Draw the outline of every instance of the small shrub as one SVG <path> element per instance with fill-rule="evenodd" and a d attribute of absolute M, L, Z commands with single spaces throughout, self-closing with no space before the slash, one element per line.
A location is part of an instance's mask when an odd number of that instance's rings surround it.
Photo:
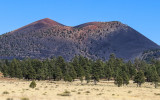
<path fill-rule="evenodd" d="M 90 91 L 86 91 L 86 93 L 90 93 Z"/>
<path fill-rule="evenodd" d="M 160 93 L 154 93 L 155 95 L 159 95 L 160 97 Z"/>
<path fill-rule="evenodd" d="M 32 81 L 29 86 L 31 88 L 35 88 L 36 86 L 36 85 L 35 81 Z"/>
<path fill-rule="evenodd" d="M 104 93 L 98 93 L 100 94 L 96 94 L 98 95 L 102 95 Z"/>
<path fill-rule="evenodd" d="M 76 90 L 72 90 L 71 92 L 76 92 Z"/>
<path fill-rule="evenodd" d="M 78 91 L 83 91 L 83 89 L 79 89 Z"/>
<path fill-rule="evenodd" d="M 12 93 L 15 93 L 15 91 L 12 91 Z"/>
<path fill-rule="evenodd" d="M 65 90 L 64 94 L 65 93 L 66 94 L 70 94 L 70 91 Z"/>
<path fill-rule="evenodd" d="M 5 100 L 13 100 L 13 98 L 8 98 Z"/>
<path fill-rule="evenodd" d="M 132 91 L 128 91 L 128 93 L 132 93 Z"/>
<path fill-rule="evenodd" d="M 66 90 L 65 92 L 58 94 L 56 95 L 63 96 L 71 96 L 70 92 Z"/>
<path fill-rule="evenodd" d="M 21 98 L 21 100 L 29 100 L 29 98 L 23 97 L 25 98 Z"/>
<path fill-rule="evenodd" d="M 44 92 L 43 95 L 46 95 L 47 93 L 48 92 Z"/>
<path fill-rule="evenodd" d="M 3 94 L 9 94 L 9 92 L 5 91 L 4 90 Z"/>
<path fill-rule="evenodd" d="M 43 87 L 45 88 L 49 87 L 47 86 Z"/>
<path fill-rule="evenodd" d="M 35 88 L 35 90 L 39 90 L 39 88 Z"/>

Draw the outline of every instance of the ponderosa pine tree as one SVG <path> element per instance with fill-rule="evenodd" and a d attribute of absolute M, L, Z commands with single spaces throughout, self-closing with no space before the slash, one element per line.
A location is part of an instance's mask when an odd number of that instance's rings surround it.
<path fill-rule="evenodd" d="M 23 59 L 25 60 L 21 61 L 21 67 L 23 78 L 28 79 L 28 75 L 27 64 L 27 59 Z"/>
<path fill-rule="evenodd" d="M 125 84 L 126 85 L 130 84 L 129 83 L 129 78 L 126 72 L 124 70 L 122 73 L 123 85 Z"/>
<path fill-rule="evenodd" d="M 61 80 L 63 76 L 62 71 L 60 66 L 54 66 L 54 71 L 53 76 L 54 80 L 58 81 Z"/>
<path fill-rule="evenodd" d="M 123 82 L 123 80 L 122 76 L 118 75 L 117 74 L 114 82 L 118 87 L 122 86 Z"/>
<path fill-rule="evenodd" d="M 87 82 L 88 84 L 90 82 L 91 78 L 91 77 L 90 73 L 86 73 L 85 75 L 85 79 Z"/>
<path fill-rule="evenodd" d="M 160 78 L 158 74 L 157 75 L 156 67 L 153 65 L 151 65 L 150 68 L 149 72 L 150 71 L 149 75 L 150 73 L 150 81 L 154 83 L 155 84 L 155 88 L 157 88 L 158 84 L 158 83 L 160 80 Z"/>
<path fill-rule="evenodd" d="M 78 56 L 75 56 L 72 60 L 71 64 L 72 64 L 77 74 L 77 77 L 80 77 L 81 75 L 80 71 L 81 73 L 80 68 L 79 60 Z"/>
<path fill-rule="evenodd" d="M 67 73 L 63 74 L 65 75 L 64 78 L 65 83 L 66 81 L 71 82 L 73 80 L 71 76 Z"/>
<path fill-rule="evenodd" d="M 138 71 L 134 79 L 134 82 L 137 83 L 137 88 L 138 86 L 141 87 L 141 84 L 145 82 L 145 77 L 143 71 L 139 70 L 141 71 Z"/>
<path fill-rule="evenodd" d="M 81 81 L 81 85 L 82 84 L 84 76 L 85 76 L 85 74 L 84 70 L 82 66 L 79 66 L 78 72 L 80 81 Z"/>
<path fill-rule="evenodd" d="M 44 68 L 45 70 L 44 66 L 43 66 L 39 68 L 36 73 L 36 79 L 39 80 L 44 80 L 45 78 L 45 72 Z"/>
<path fill-rule="evenodd" d="M 43 76 L 44 80 L 49 79 L 49 73 L 50 73 L 49 69 L 48 65 L 49 67 L 49 62 L 46 60 L 42 62 L 42 66 L 43 74 L 44 78 Z"/>
<path fill-rule="evenodd" d="M 27 65 L 26 64 L 27 68 L 27 79 L 36 79 L 36 72 L 34 68 L 32 66 L 31 59 L 28 59 L 26 63 Z"/>
<path fill-rule="evenodd" d="M 115 70 L 116 66 L 116 59 L 115 54 L 112 53 L 109 57 L 109 59 L 107 65 L 111 70 L 112 72 L 112 77 L 115 77 L 116 75 L 115 71 L 116 69 Z"/>
<path fill-rule="evenodd" d="M 88 84 L 90 82 L 91 78 L 91 67 L 89 66 L 92 66 L 87 64 L 84 66 L 85 74 L 85 79 L 87 82 Z"/>
<path fill-rule="evenodd" d="M 73 81 L 77 78 L 77 74 L 73 66 L 71 64 L 71 67 L 70 72 L 71 70 L 70 75 L 72 77 L 72 81 Z"/>
<path fill-rule="evenodd" d="M 158 60 L 155 61 L 155 59 L 153 65 L 155 65 L 157 72 L 158 76 L 160 76 L 160 61 Z"/>
<path fill-rule="evenodd" d="M 158 82 L 160 82 L 160 78 L 157 73 L 156 71 L 153 76 L 152 81 L 155 85 L 155 88 L 159 87 L 158 86 Z"/>
<path fill-rule="evenodd" d="M 105 78 L 107 78 L 108 82 L 112 76 L 113 72 L 109 65 L 108 66 L 108 62 L 104 67 L 104 72 Z"/>
<path fill-rule="evenodd" d="M 66 69 L 68 73 L 68 74 L 71 78 L 73 82 L 74 80 L 75 79 L 77 78 L 77 74 L 72 64 L 71 63 L 67 63 L 67 69 Z M 70 81 L 70 80 L 69 79 L 69 81 Z"/>
<path fill-rule="evenodd" d="M 146 79 L 147 82 L 151 82 L 152 81 L 153 73 L 152 74 L 153 70 L 152 71 L 153 67 L 152 69 L 153 66 L 151 65 L 146 68 L 148 69 L 145 69 L 145 73 Z"/>
<path fill-rule="evenodd" d="M 65 73 L 65 68 L 66 64 L 64 58 L 61 56 L 60 56 L 56 59 L 55 66 L 59 66 L 61 68 L 62 74 Z"/>
<path fill-rule="evenodd" d="M 101 60 L 96 60 L 96 61 L 93 66 L 92 69 L 92 78 L 94 81 L 95 86 L 101 77 L 102 75 L 103 77 L 103 63 L 102 65 Z"/>
<path fill-rule="evenodd" d="M 12 61 L 9 66 L 9 75 L 11 78 L 15 77 L 15 72 L 16 74 L 15 70 L 13 61 Z"/>
<path fill-rule="evenodd" d="M 135 68 L 138 70 L 140 70 L 140 66 L 141 60 L 137 58 L 135 58 L 134 63 Z"/>
<path fill-rule="evenodd" d="M 48 76 L 49 80 L 54 79 L 54 75 L 55 63 L 55 59 L 50 59 L 52 60 L 46 62 L 48 62 Z"/>
<path fill-rule="evenodd" d="M 128 66 L 129 72 L 129 78 L 132 79 L 133 79 L 133 78 L 136 74 L 136 70 L 131 61 L 128 61 L 126 64 L 127 68 Z"/>
<path fill-rule="evenodd" d="M 8 59 L 5 59 L 4 63 L 7 65 L 5 66 L 9 66 L 10 62 L 9 63 Z"/>
<path fill-rule="evenodd" d="M 8 76 L 8 66 L 5 64 L 0 66 L 2 67 L 1 70 L 3 74 L 5 78 L 6 77 Z"/>
<path fill-rule="evenodd" d="M 80 66 L 82 66 L 84 69 L 85 65 L 87 65 L 87 59 L 86 59 L 81 55 L 77 58 L 79 58 L 79 62 Z"/>
<path fill-rule="evenodd" d="M 19 61 L 15 59 L 13 59 L 10 65 L 11 69 L 10 67 L 10 73 L 11 77 L 13 77 L 22 78 L 23 76 L 22 77 L 22 73 L 19 63 Z"/>
<path fill-rule="evenodd" d="M 87 83 L 89 83 L 91 79 L 91 69 L 92 61 L 90 60 L 87 59 L 89 58 L 83 58 L 85 59 L 85 63 L 83 67 L 84 69 L 85 75 L 85 79 Z"/>
<path fill-rule="evenodd" d="M 83 79 L 85 75 L 84 64 L 85 66 L 84 58 L 81 56 L 78 57 L 77 54 L 72 60 L 71 64 L 72 64 L 76 72 L 78 80 L 79 78 L 81 82 L 82 85 Z"/>

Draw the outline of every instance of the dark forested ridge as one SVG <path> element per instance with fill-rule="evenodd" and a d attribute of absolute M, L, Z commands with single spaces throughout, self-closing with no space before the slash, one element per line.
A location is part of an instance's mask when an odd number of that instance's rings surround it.
<path fill-rule="evenodd" d="M 141 58 L 146 61 L 148 62 L 152 60 L 153 59 L 160 60 L 160 49 L 156 49 L 152 50 L 147 50 L 143 52 Z"/>
<path fill-rule="evenodd" d="M 64 60 L 64 58 L 60 56 L 56 58 L 48 59 L 45 60 L 31 59 L 18 60 L 14 59 L 10 61 L 6 60 L 1 60 L 0 63 L 0 70 L 4 75 L 6 77 L 16 78 L 34 80 L 53 80 L 57 81 L 62 80 L 71 82 L 75 80 L 73 79 L 79 79 L 83 84 L 83 79 L 84 81 L 85 79 L 88 84 L 91 80 L 96 84 L 101 79 L 110 80 L 114 80 L 116 85 L 118 86 L 127 85 L 129 84 L 129 80 L 133 80 L 138 85 L 136 86 L 141 86 L 142 83 L 147 82 L 152 82 L 156 85 L 154 86 L 157 87 L 159 81 L 160 73 L 160 61 L 156 60 L 152 60 L 150 63 L 146 63 L 146 62 L 139 59 L 135 59 L 133 63 L 131 61 L 125 62 L 121 59 L 120 58 L 116 58 L 114 54 L 111 54 L 108 61 L 103 61 L 99 59 L 94 61 L 85 57 L 81 56 L 76 56 L 70 61 L 69 62 Z"/>
<path fill-rule="evenodd" d="M 132 61 L 137 57 L 141 57 L 143 53 L 143 51 L 148 50 L 150 50 L 159 49 L 160 47 L 156 44 L 135 30 L 128 26 L 117 21 L 107 22 L 91 22 L 83 24 L 73 27 L 66 26 L 52 20 L 48 18 L 46 18 L 35 22 L 13 31 L 2 35 L 0 37 L 0 59 L 11 59 L 16 58 L 21 59 L 29 57 L 30 58 L 44 59 L 49 58 L 61 56 L 66 60 L 70 60 L 76 55 L 81 55 L 88 58 L 94 59 L 100 59 L 104 61 L 108 59 L 110 54 L 113 53 L 117 55 L 117 57 L 122 58 L 125 60 L 132 60 Z"/>

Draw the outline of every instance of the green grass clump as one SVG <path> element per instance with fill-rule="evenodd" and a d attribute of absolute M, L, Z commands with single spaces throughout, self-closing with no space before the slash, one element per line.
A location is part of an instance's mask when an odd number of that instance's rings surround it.
<path fill-rule="evenodd" d="M 20 99 L 22 100 L 29 100 L 29 98 L 24 97 L 22 98 Z"/>
<path fill-rule="evenodd" d="M 13 100 L 13 98 L 8 98 L 5 100 Z"/>
<path fill-rule="evenodd" d="M 102 95 L 104 93 L 98 93 L 100 94 L 96 94 L 98 95 Z"/>
<path fill-rule="evenodd" d="M 66 90 L 65 92 L 58 94 L 56 95 L 63 96 L 71 96 L 71 93 L 70 92 Z"/>
<path fill-rule="evenodd" d="M 9 92 L 8 91 L 4 91 L 3 94 L 9 94 Z"/>
<path fill-rule="evenodd" d="M 47 93 L 48 92 L 44 92 L 43 95 L 46 95 Z"/>
<path fill-rule="evenodd" d="M 76 90 L 72 90 L 71 92 L 76 92 Z"/>
<path fill-rule="evenodd" d="M 90 91 L 86 91 L 85 93 L 90 93 Z"/>
<path fill-rule="evenodd" d="M 39 90 L 39 88 L 35 88 L 35 90 Z"/>
<path fill-rule="evenodd" d="M 132 91 L 128 91 L 128 93 L 132 93 Z"/>
<path fill-rule="evenodd" d="M 159 95 L 160 97 L 160 93 L 154 93 L 155 95 Z"/>

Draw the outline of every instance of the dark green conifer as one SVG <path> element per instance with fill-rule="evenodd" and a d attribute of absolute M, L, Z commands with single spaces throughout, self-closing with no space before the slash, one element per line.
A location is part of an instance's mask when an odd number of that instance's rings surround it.
<path fill-rule="evenodd" d="M 145 77 L 143 71 L 139 70 L 141 71 L 138 71 L 134 79 L 134 82 L 137 83 L 137 87 L 141 87 L 141 84 L 145 82 Z"/>

